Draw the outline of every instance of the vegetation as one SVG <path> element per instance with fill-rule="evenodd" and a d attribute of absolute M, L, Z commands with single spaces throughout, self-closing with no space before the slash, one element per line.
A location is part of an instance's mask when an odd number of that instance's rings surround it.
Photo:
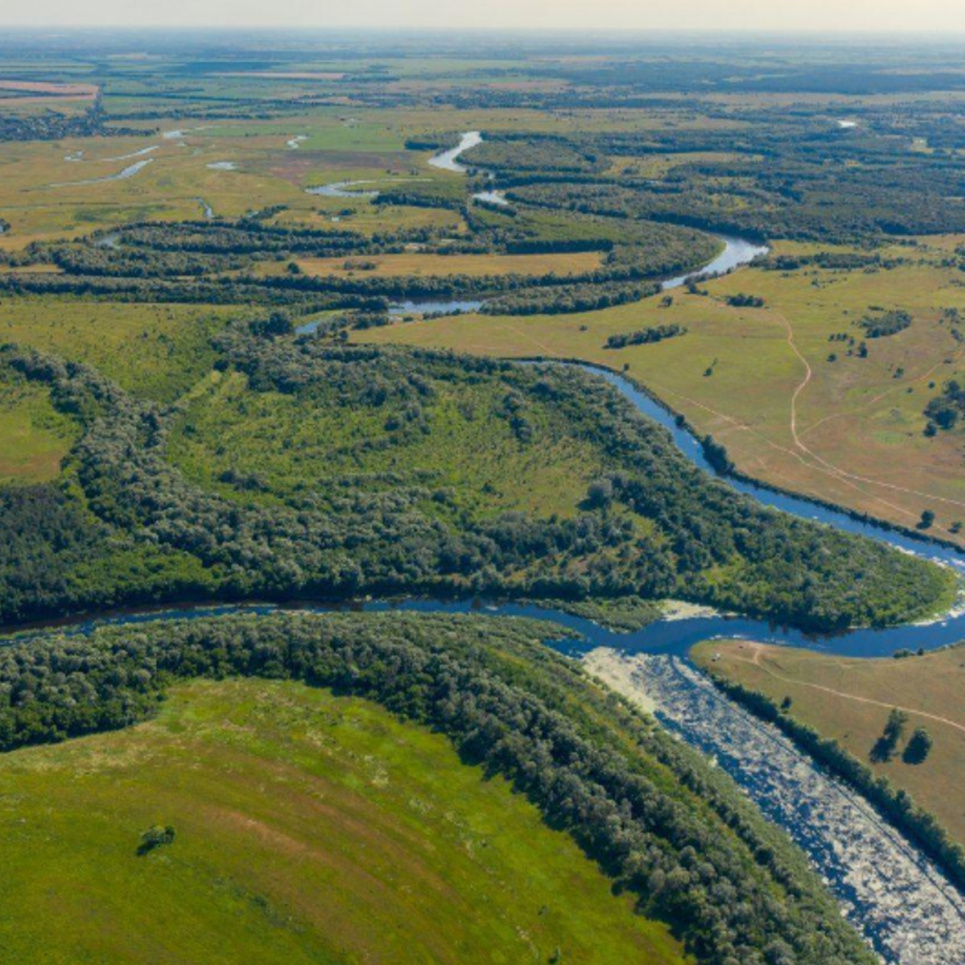
<path fill-rule="evenodd" d="M 867 338 L 881 338 L 896 334 L 908 328 L 912 321 L 911 316 L 901 309 L 874 316 L 866 316 L 860 323 L 865 330 Z"/>
<path fill-rule="evenodd" d="M 674 338 L 686 334 L 687 328 L 676 324 L 654 326 L 631 333 L 612 335 L 608 337 L 605 348 L 620 349 L 630 345 L 635 345 L 656 343 L 668 338 Z"/>
<path fill-rule="evenodd" d="M 350 597 L 367 591 L 539 597 L 677 596 L 817 628 L 887 623 L 930 612 L 949 591 L 952 577 L 943 570 L 870 542 L 764 509 L 700 473 L 677 451 L 665 431 L 644 419 L 610 387 L 586 373 L 394 350 L 334 347 L 319 338 L 258 338 L 237 327 L 221 337 L 219 370 L 191 404 L 168 409 L 135 400 L 89 369 L 32 353 L 8 350 L 7 360 L 31 382 L 49 387 L 55 404 L 85 427 L 68 465 L 69 486 L 5 493 L 2 615 L 5 622 L 109 602 L 208 597 Z M 522 499 L 517 480 L 533 479 Z M 474 447 L 491 462 L 480 465 Z"/>
<path fill-rule="evenodd" d="M 450 616 L 283 614 L 265 617 L 238 616 L 95 630 L 90 636 L 51 636 L 0 650 L 0 740 L 8 748 L 126 725 L 150 715 L 173 680 L 238 676 L 301 681 L 376 702 L 402 718 L 446 734 L 462 758 L 506 778 L 540 810 L 550 826 L 567 831 L 581 848 L 638 900 L 640 911 L 673 925 L 699 961 L 765 963 L 770 949 L 778 948 L 787 963 L 871 962 L 874 958 L 839 916 L 796 850 L 749 806 L 734 785 L 652 723 L 588 682 L 574 664 L 547 651 L 540 638 L 560 632 L 551 625 Z M 175 854 L 183 837 L 180 832 L 169 850 Z"/>
<path fill-rule="evenodd" d="M 959 424 L 965 347 L 965 212 L 963 80 L 955 59 L 937 48 L 876 49 L 691 45 L 542 42 L 524 54 L 494 39 L 427 52 L 424 38 L 371 38 L 363 52 L 337 38 L 289 37 L 282 43 L 154 36 L 146 56 L 129 57 L 125 39 L 4 35 L 0 92 L 0 624 L 139 603 L 415 595 L 533 600 L 628 630 L 648 622 L 668 595 L 822 631 L 925 617 L 952 600 L 952 575 L 868 542 L 769 512 L 691 469 L 662 433 L 598 380 L 573 369 L 519 366 L 479 356 L 582 359 L 624 371 L 693 425 L 711 463 L 942 538 L 965 541 Z M 431 862 L 395 865 L 381 957 L 417 947 L 434 960 L 517 960 L 524 951 L 546 961 L 591 961 L 589 934 L 600 960 L 682 961 L 665 928 L 621 914 L 628 899 L 677 929 L 699 958 L 718 965 L 857 962 L 864 954 L 787 844 L 695 758 L 508 629 L 473 636 L 475 623 L 302 618 L 114 631 L 0 651 L 10 682 L 1 719 L 11 746 L 143 722 L 176 680 L 257 673 L 286 681 L 189 686 L 159 710 L 191 747 L 165 744 L 169 762 L 191 753 L 302 787 L 301 810 L 318 800 L 305 769 L 325 770 L 324 793 L 373 818 L 394 844 L 427 794 L 448 815 L 462 793 L 476 813 L 513 813 L 534 851 L 493 866 L 429 817 L 410 840 L 443 842 Z M 93 798 L 73 797 L 65 837 L 32 837 L 16 822 L 4 837 L 21 847 L 9 889 L 27 912 L 40 897 L 24 877 L 36 848 L 73 883 L 77 851 L 113 855 L 123 893 L 96 892 L 151 934 L 136 953 L 157 959 L 163 919 L 192 956 L 325 961 L 376 957 L 359 924 L 386 907 L 358 877 L 359 855 L 381 851 L 364 835 L 350 861 L 337 849 L 359 832 L 344 821 L 329 840 L 290 810 L 279 825 L 260 797 L 189 774 L 178 798 L 146 748 L 161 724 L 95 739 L 130 784 L 122 825 L 75 831 Z M 953 869 L 951 840 L 902 796 L 906 786 L 962 840 L 955 789 L 937 801 L 956 736 L 888 693 L 845 739 L 858 764 L 808 738 Z M 359 759 L 394 741 L 346 737 L 344 755 L 318 764 L 317 738 L 346 696 L 305 695 L 295 680 L 353 691 L 353 716 L 423 746 L 451 789 L 373 787 Z M 277 850 L 332 859 L 351 883 L 333 911 L 304 896 L 341 894 L 306 871 L 286 884 L 262 869 Z M 769 253 L 732 276 L 698 277 L 667 295 L 659 280 L 699 271 L 724 248 L 717 231 L 768 242 Z M 239 758 L 191 718 L 231 704 L 218 687 L 240 699 L 236 733 L 258 732 Z M 446 900 L 457 867 L 474 900 L 421 904 L 397 883 L 441 881 Z M 624 897 L 603 895 L 603 877 L 535 820 L 535 805 L 601 865 Z M 541 874 L 556 881 L 546 916 L 524 908 L 513 885 Z M 470 129 L 483 132 L 458 174 L 426 163 Z M 250 708 L 274 695 L 302 703 L 287 734 Z M 455 762 L 443 737 L 530 796 L 529 803 Z M 403 322 L 393 302 L 482 302 L 456 319 L 417 308 Z M 131 953 L 80 938 L 51 952 L 63 960 Z M 773 695 L 790 718 L 813 711 L 806 687 Z M 46 910 L 13 936 L 27 949 L 49 934 Z M 240 831 L 191 809 L 191 800 L 243 817 Z M 27 790 L 52 800 L 42 773 L 56 751 L 33 748 L 40 776 Z M 285 773 L 251 767 L 251 747 L 287 760 Z M 83 766 L 59 785 L 92 794 Z M 181 804 L 172 813 L 143 806 L 152 793 Z M 454 944 L 430 947 L 436 913 Z M 89 909 L 70 904 L 72 926 L 87 929 Z M 190 893 L 190 914 L 144 914 L 176 905 Z M 252 851 L 253 826 L 273 844 Z M 408 719 L 391 721 L 374 696 Z M 880 737 L 880 761 L 863 764 Z"/>
<path fill-rule="evenodd" d="M 788 648 L 727 641 L 699 644 L 693 657 L 753 711 L 779 724 L 789 735 L 868 796 L 893 823 L 929 850 L 957 881 L 962 881 L 965 828 L 958 776 L 965 756 L 959 697 L 963 671 L 962 651 L 956 647 L 899 659 L 844 658 Z M 888 754 L 878 753 L 880 738 L 892 749 Z"/>
<path fill-rule="evenodd" d="M 929 239 L 914 246 L 888 246 L 877 252 L 883 263 L 902 257 L 909 263 L 874 270 L 819 267 L 814 263 L 788 273 L 749 267 L 726 277 L 700 283 L 707 296 L 676 289 L 669 307 L 657 296 L 635 304 L 565 316 L 535 315 L 524 320 L 489 314 L 434 320 L 419 326 L 393 326 L 352 338 L 371 343 L 400 343 L 483 355 L 576 358 L 623 371 L 684 417 L 700 436 L 711 435 L 726 443 L 730 461 L 745 474 L 908 529 L 915 529 L 924 508 L 936 514 L 932 534 L 958 542 L 965 492 L 960 467 L 960 433 L 940 431 L 925 435 L 931 415 L 923 412 L 945 383 L 965 384 L 962 349 L 949 308 L 965 305 L 958 264 L 947 264 L 955 239 Z M 896 336 L 870 339 L 859 321 L 869 315 L 883 317 L 892 307 L 915 318 L 913 327 Z M 604 348 L 610 337 L 670 324 L 686 328 L 686 337 L 614 349 Z M 728 296 L 750 290 L 766 301 L 763 309 L 727 305 Z M 782 243 L 775 248 L 804 258 L 836 247 Z M 792 432 L 790 414 L 793 397 L 795 418 Z M 873 303 L 885 311 L 870 313 Z M 829 350 L 838 357 L 828 365 Z"/>
<path fill-rule="evenodd" d="M 609 882 L 564 832 L 546 827 L 537 809 L 500 778 L 463 763 L 444 736 L 399 718 L 370 701 L 278 679 L 176 682 L 151 720 L 119 733 L 102 734 L 52 747 L 29 748 L 0 757 L 4 791 L 3 837 L 7 868 L 0 890 L 6 911 L 0 929 L 6 954 L 42 963 L 90 958 L 147 963 L 173 949 L 197 962 L 344 963 L 368 956 L 405 960 L 417 955 L 448 963 L 486 963 L 532 956 L 545 961 L 558 946 L 566 957 L 597 963 L 640 957 L 657 965 L 683 965 L 683 952 L 666 927 L 634 913 L 630 896 L 612 896 Z M 38 866 L 55 886 L 33 888 Z M 144 827 L 154 847 L 144 851 L 137 832 Z M 173 840 L 163 822 L 175 821 Z"/>

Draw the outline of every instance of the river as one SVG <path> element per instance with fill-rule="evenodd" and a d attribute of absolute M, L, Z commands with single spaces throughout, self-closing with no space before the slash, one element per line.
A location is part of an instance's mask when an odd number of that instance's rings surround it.
<path fill-rule="evenodd" d="M 609 649 L 628 662 L 664 722 L 688 742 L 713 757 L 766 813 L 798 842 L 839 900 L 843 911 L 889 964 L 960 965 L 965 958 L 961 937 L 965 932 L 962 899 L 939 873 L 863 802 L 826 775 L 791 744 L 712 691 L 708 681 L 685 661 L 692 644 L 712 637 L 737 637 L 853 656 L 887 656 L 899 649 L 932 649 L 965 639 L 965 614 L 951 614 L 934 624 L 883 629 L 856 629 L 832 636 L 807 636 L 800 631 L 741 616 L 710 616 L 660 620 L 635 633 L 615 633 L 582 618 L 537 605 L 471 600 L 411 600 L 367 602 L 356 607 L 366 611 L 470 612 L 549 619 L 572 631 L 572 639 L 557 646 L 573 657 Z M 770 507 L 878 541 L 965 572 L 965 556 L 957 550 L 852 517 L 846 513 L 751 482 L 724 477 L 724 483 Z M 643 414 L 666 427 L 681 452 L 702 470 L 716 475 L 697 440 L 664 407 L 625 378 L 611 371 L 582 366 L 610 383 Z M 248 607 L 220 606 L 104 615 L 99 622 L 133 623 L 245 611 L 270 612 L 274 606 L 254 604 Z M 761 253 L 762 247 L 744 239 L 724 238 L 724 252 L 697 274 L 731 270 Z M 433 159 L 438 167 L 461 171 L 454 159 L 471 145 L 466 134 L 459 146 Z M 64 621 L 65 632 L 83 633 L 93 625 L 89 620 Z M 667 281 L 665 288 L 679 287 L 689 275 Z M 309 602 L 310 609 L 327 610 L 332 607 Z"/>
<path fill-rule="evenodd" d="M 46 186 L 50 188 L 91 185 L 113 181 L 126 180 L 134 176 L 153 162 L 153 158 L 147 158 L 129 165 L 117 173 L 90 179 L 55 183 Z"/>
<path fill-rule="evenodd" d="M 483 139 L 479 131 L 471 131 L 463 134 L 459 144 L 455 147 L 433 156 L 428 162 L 431 166 L 441 169 L 465 174 L 469 169 L 464 165 L 458 163 L 457 158 L 466 151 L 482 143 Z"/>

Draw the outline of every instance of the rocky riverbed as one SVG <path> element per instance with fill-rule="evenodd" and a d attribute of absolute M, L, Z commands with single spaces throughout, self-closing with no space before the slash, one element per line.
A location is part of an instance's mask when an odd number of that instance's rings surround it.
<path fill-rule="evenodd" d="M 965 898 L 860 796 L 822 770 L 772 725 L 765 724 L 721 695 L 704 675 L 680 658 L 642 654 L 628 655 L 602 647 L 585 656 L 587 669 L 661 720 L 670 729 L 713 758 L 727 771 L 770 820 L 782 827 L 805 852 L 838 899 L 843 911 L 888 965 L 962 965 L 965 961 Z"/>

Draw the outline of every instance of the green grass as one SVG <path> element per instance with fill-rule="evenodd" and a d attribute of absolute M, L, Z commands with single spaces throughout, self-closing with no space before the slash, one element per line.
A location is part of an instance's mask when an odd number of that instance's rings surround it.
<path fill-rule="evenodd" d="M 72 420 L 55 409 L 45 388 L 34 383 L 28 383 L 6 366 L 0 365 L 0 483 L 15 481 L 29 483 L 48 481 L 58 476 L 61 461 L 79 434 L 79 428 Z"/>
<path fill-rule="evenodd" d="M 137 396 L 169 401 L 192 385 L 209 370 L 215 356 L 209 338 L 231 318 L 252 314 L 245 306 L 220 306 L 90 301 L 67 297 L 24 296 L 0 298 L 0 345 L 7 342 L 30 346 L 66 359 L 90 364 Z"/>
<path fill-rule="evenodd" d="M 131 962 L 237 963 L 544 963 L 559 949 L 561 960 L 600 965 L 628 961 L 680 965 L 684 957 L 665 927 L 633 915 L 631 899 L 612 895 L 611 884 L 566 835 L 544 825 L 537 810 L 499 778 L 487 780 L 480 768 L 463 765 L 445 737 L 399 720 L 375 704 L 285 682 L 195 682 L 175 689 L 156 720 L 127 730 L 8 754 L 0 758 L 0 824 L 4 873 L 0 881 L 0 946 L 5 960 L 40 963 Z M 136 854 L 142 831 L 157 823 L 175 826 L 175 841 L 143 857 Z"/>
<path fill-rule="evenodd" d="M 180 426 L 172 434 L 167 454 L 193 481 L 238 497 L 238 489 L 218 481 L 224 472 L 263 477 L 266 492 L 242 493 L 241 498 L 274 500 L 307 489 L 338 496 L 349 479 L 354 491 L 388 491 L 407 484 L 432 488 L 453 487 L 459 507 L 476 517 L 507 510 L 526 510 L 545 515 L 573 515 L 592 481 L 603 469 L 596 448 L 572 433 L 549 405 L 527 402 L 526 417 L 534 429 L 531 442 L 519 442 L 506 418 L 496 416 L 508 387 L 495 380 L 463 380 L 457 385 L 433 379 L 434 398 L 421 404 L 426 416 L 426 430 L 393 431 L 385 427 L 395 409 L 340 396 L 324 387 L 296 394 L 250 391 L 245 375 L 214 373 L 206 384 L 198 386 Z M 427 500 L 426 510 L 435 511 L 435 504 Z"/>

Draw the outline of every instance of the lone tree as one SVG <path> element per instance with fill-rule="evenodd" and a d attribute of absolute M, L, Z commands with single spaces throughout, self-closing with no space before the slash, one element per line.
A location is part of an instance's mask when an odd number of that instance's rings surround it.
<path fill-rule="evenodd" d="M 916 727 L 903 753 L 903 759 L 905 763 L 916 765 L 922 763 L 927 758 L 933 742 L 929 732 L 923 727 Z"/>
<path fill-rule="evenodd" d="M 175 830 L 171 825 L 165 826 L 155 825 L 141 834 L 141 842 L 136 853 L 140 856 L 146 855 L 158 847 L 171 844 L 175 837 Z"/>
<path fill-rule="evenodd" d="M 870 756 L 873 762 L 886 762 L 892 759 L 902 736 L 907 719 L 907 715 L 896 709 L 892 709 L 887 720 L 882 736 L 877 739 Z"/>

